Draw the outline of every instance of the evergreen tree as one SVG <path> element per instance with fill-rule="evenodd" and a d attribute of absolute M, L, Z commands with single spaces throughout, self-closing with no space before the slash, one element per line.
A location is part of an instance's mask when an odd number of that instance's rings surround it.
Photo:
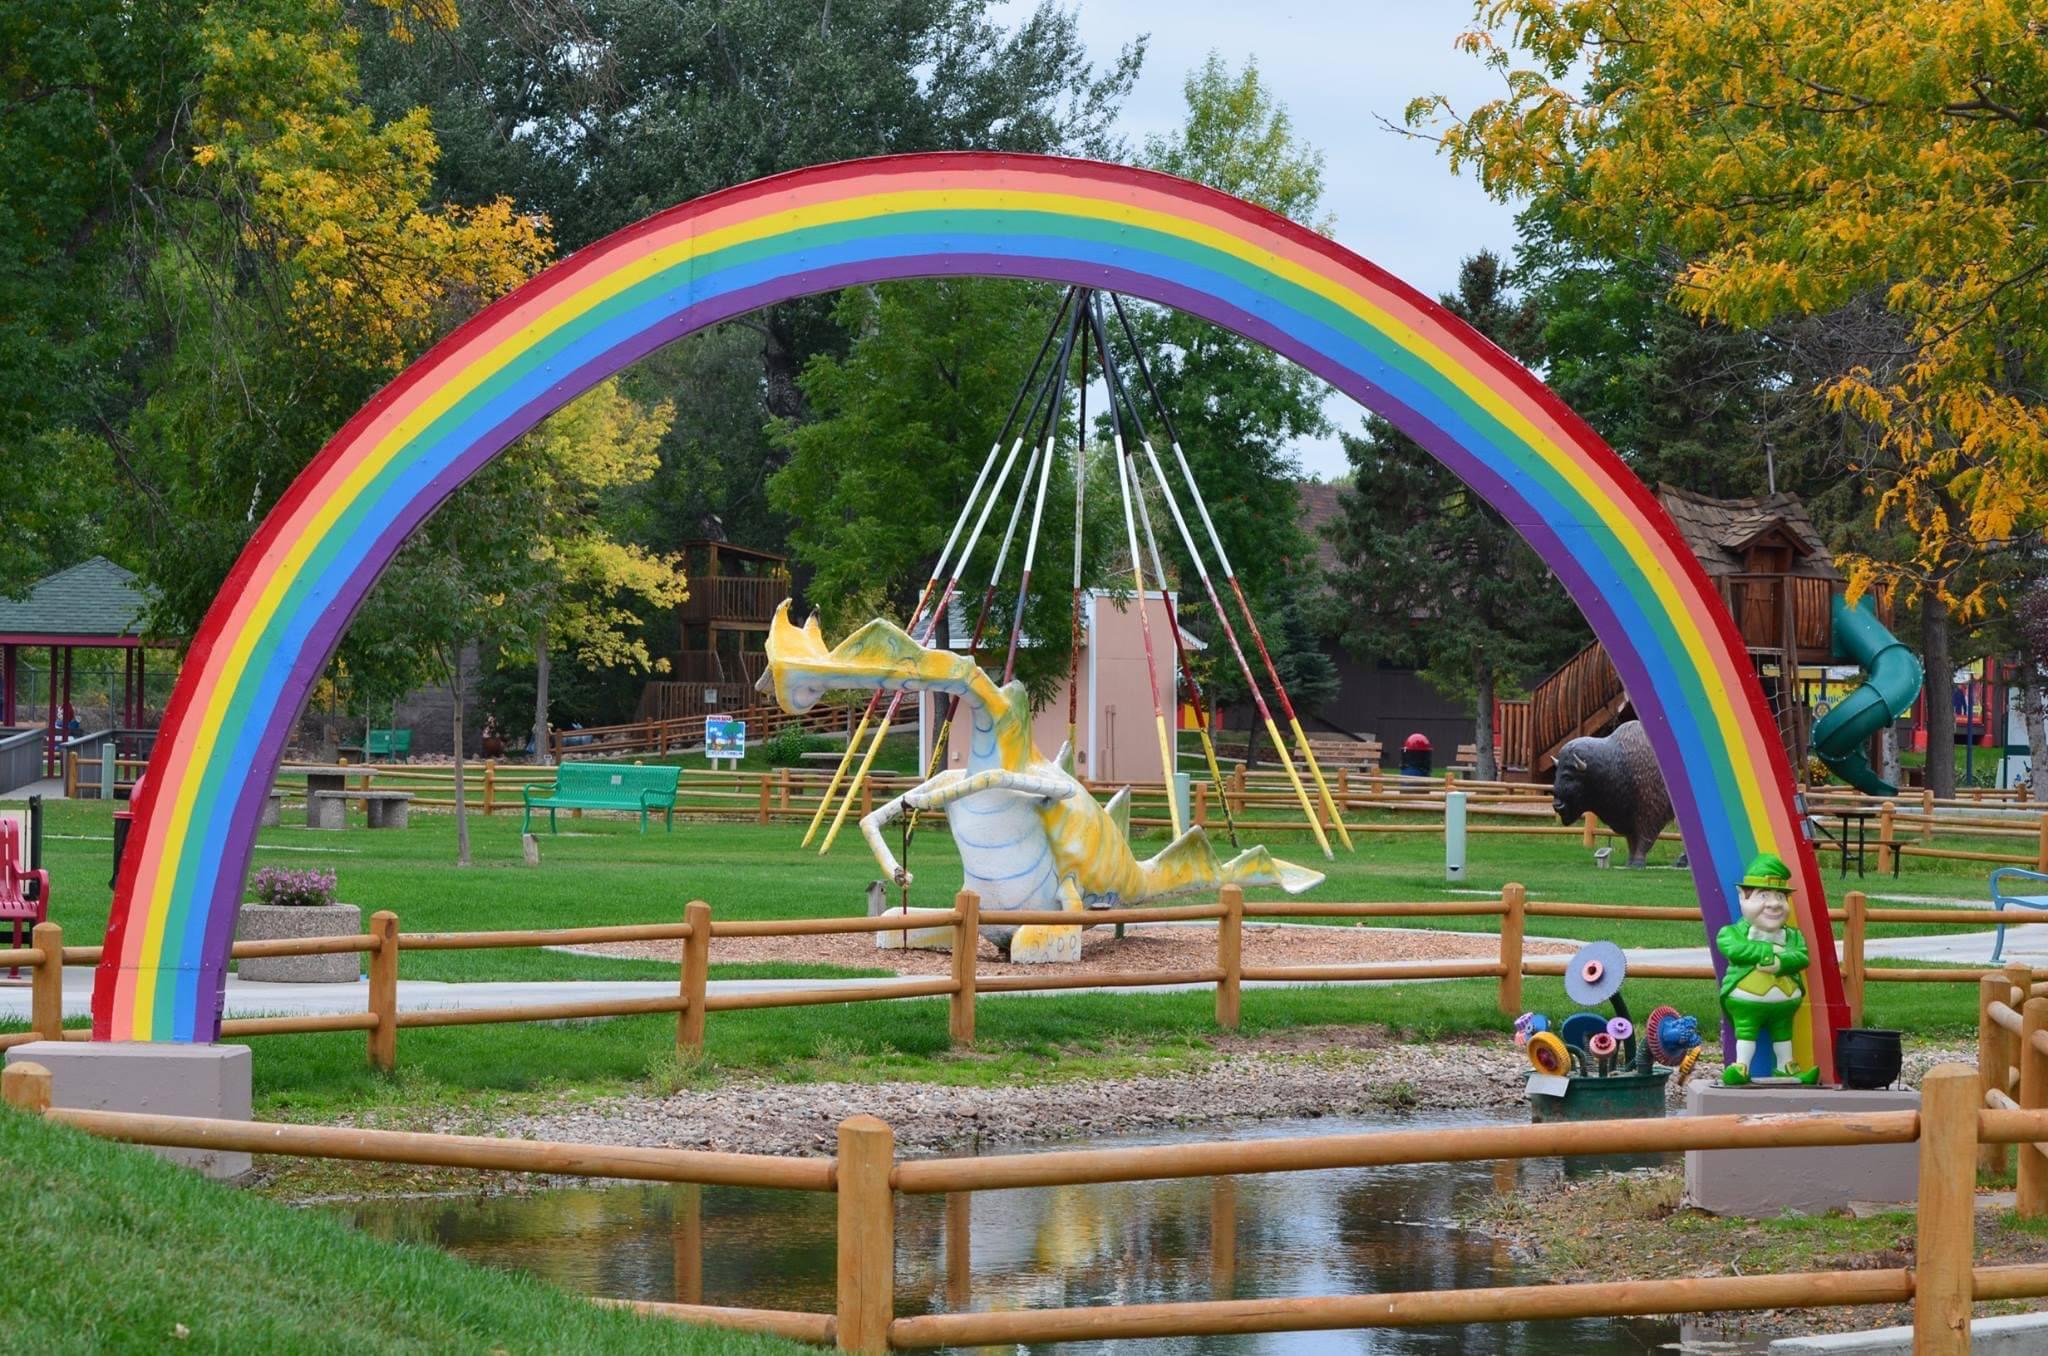
<path fill-rule="evenodd" d="M 1528 684 L 1584 645 L 1587 633 L 1570 600 L 1514 527 L 1417 443 L 1377 416 L 1368 419 L 1363 436 L 1343 435 L 1354 483 L 1340 498 L 1343 514 L 1330 532 L 1342 564 L 1334 581 L 1345 645 L 1361 657 L 1412 662 L 1445 695 L 1472 703 L 1479 776 L 1490 781 L 1499 776 L 1493 753 L 1493 711 L 1496 695 Z M 1457 291 L 1440 299 L 1446 307 L 1510 352 L 1526 346 L 1533 321 L 1511 294 L 1507 273 L 1496 256 L 1483 252 L 1463 262 Z"/>

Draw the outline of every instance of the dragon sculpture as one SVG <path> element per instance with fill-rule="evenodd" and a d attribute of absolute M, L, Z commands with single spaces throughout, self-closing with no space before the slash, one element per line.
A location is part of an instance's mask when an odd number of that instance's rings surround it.
<path fill-rule="evenodd" d="M 790 713 L 801 713 L 833 689 L 933 691 L 959 695 L 972 727 L 966 768 L 945 770 L 861 819 L 863 834 L 883 871 L 899 885 L 909 885 L 912 876 L 889 850 L 881 830 L 910 811 L 944 810 L 964 868 L 964 886 L 980 895 L 983 916 L 1007 910 L 1082 910 L 1133 905 L 1231 884 L 1276 886 L 1296 894 L 1322 883 L 1323 874 L 1273 858 L 1264 847 L 1251 847 L 1228 861 L 1219 860 L 1202 827 L 1192 827 L 1151 858 L 1138 860 L 1128 842 L 1129 790 L 1119 790 L 1106 806 L 1097 804 L 1072 773 L 1070 749 L 1047 761 L 1033 744 L 1028 700 L 1021 682 L 998 687 L 968 656 L 924 647 L 893 622 L 874 620 L 828 651 L 815 616 L 800 628 L 789 620 L 787 601 L 777 610 L 765 648 L 768 666 L 758 686 Z M 1080 926 L 1005 928 L 998 924 L 983 929 L 1009 959 L 1021 961 L 1079 960 Z"/>

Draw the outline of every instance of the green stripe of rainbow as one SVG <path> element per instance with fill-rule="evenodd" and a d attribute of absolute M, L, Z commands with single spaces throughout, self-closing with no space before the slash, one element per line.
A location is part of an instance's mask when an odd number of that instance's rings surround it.
<path fill-rule="evenodd" d="M 1785 760 L 1727 612 L 1655 501 L 1607 447 L 1530 375 L 1439 307 L 1340 246 L 1250 205 L 1167 176 L 1091 162 L 947 153 L 825 166 L 744 185 L 662 213 L 565 260 L 474 318 L 396 380 L 324 447 L 260 527 L 203 623 L 168 712 L 124 864 L 93 1006 L 96 1039 L 211 1040 L 216 1033 L 226 957 L 255 825 L 287 731 L 349 617 L 406 535 L 463 479 L 541 416 L 651 349 L 723 318 L 799 295 L 895 277 L 991 275 L 1099 285 L 1179 307 L 1241 332 L 1308 366 L 1421 440 L 1515 523 L 1571 591 L 1615 661 L 1667 771 L 1710 930 L 1733 917 L 1732 882 L 1755 851 L 1776 850 L 1794 865 L 1808 939 L 1829 937 L 1819 873 L 1803 833 Z M 1812 1053 L 1826 1065 L 1843 1008 L 1831 947 L 1815 945 Z"/>

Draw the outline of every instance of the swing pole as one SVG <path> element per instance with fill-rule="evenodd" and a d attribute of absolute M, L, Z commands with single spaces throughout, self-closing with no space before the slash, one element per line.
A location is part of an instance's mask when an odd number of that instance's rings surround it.
<path fill-rule="evenodd" d="M 1022 512 L 1025 496 L 1020 493 L 1010 516 L 996 562 L 983 596 L 969 641 L 969 657 L 976 657 L 986 623 L 992 612 L 1000 581 Z M 926 782 L 934 777 L 944 759 L 952 722 L 958 711 L 962 698 L 958 693 L 949 695 L 945 716 L 933 741 L 934 747 L 924 775 Z M 907 866 L 909 845 L 913 839 L 922 811 L 914 807 L 907 818 L 903 860 Z M 1031 435 L 1033 450 L 1032 460 L 1027 462 L 1021 483 L 1029 482 L 1039 456 L 1038 436 L 1034 431 Z M 1025 426 L 1031 430 L 1043 405 L 1046 390 L 1042 389 Z"/>
<path fill-rule="evenodd" d="M 1267 647 L 1235 571 L 1220 540 L 1178 436 L 1177 431 L 1119 299 L 1112 296 L 1123 330 L 1132 345 L 1135 364 L 1158 410 L 1177 463 L 1222 570 L 1238 602 L 1240 612 L 1262 658 L 1262 662 L 1293 733 L 1302 758 L 1316 784 L 1325 810 L 1347 849 L 1355 851 L 1351 838 Z M 1300 784 L 1291 760 L 1275 731 L 1269 731 L 1291 778 Z M 1317 839 L 1326 841 L 1318 825 Z M 1310 820 L 1317 821 L 1311 808 Z"/>
<path fill-rule="evenodd" d="M 1078 289 L 1069 287 L 1011 409 L 954 524 L 946 544 L 924 586 L 908 627 L 915 629 L 933 589 L 944 572 L 947 561 L 987 477 L 1018 414 Z M 880 705 L 881 689 L 877 689 L 870 699 L 838 763 L 800 844 L 806 848 L 812 841 L 843 780 L 862 739 Z M 1017 453 L 1013 445 L 1011 459 Z"/>
<path fill-rule="evenodd" d="M 1139 547 L 1131 481 L 1126 464 L 1122 423 L 1118 402 L 1114 397 L 1114 380 L 1106 345 L 1101 345 L 1106 380 L 1110 394 L 1109 406 L 1120 497 L 1122 505 L 1148 679 L 1155 716 L 1155 726 L 1173 836 L 1177 840 L 1184 831 L 1178 797 L 1174 793 L 1175 761 L 1163 711 L 1144 583 L 1143 560 Z M 1164 578 L 1159 581 L 1164 595 Z"/>
<path fill-rule="evenodd" d="M 918 644 L 927 644 L 936 632 L 938 620 L 945 612 L 967 561 L 972 555 L 989 515 L 998 499 L 1024 440 L 1021 432 L 988 498 L 936 604 L 931 611 L 924 636 L 918 639 Z M 891 697 L 875 735 L 840 801 L 819 852 L 821 856 L 829 852 L 886 736 L 904 695 L 904 689 L 898 688 Z M 1074 317 L 1060 351 L 1059 370 L 1063 373 L 1070 354 L 1074 335 L 1080 326 L 1081 312 L 1077 304 Z M 1054 386 L 1055 416 L 1061 387 Z M 1070 301 L 1075 296 L 1076 290 L 1070 291 Z"/>
<path fill-rule="evenodd" d="M 1180 670 L 1189 686 L 1196 715 L 1195 722 L 1209 772 L 1223 809 L 1227 834 L 1233 847 L 1239 844 L 1229 796 L 1220 795 L 1224 785 L 1206 719 L 1206 705 L 1199 680 L 1190 661 L 1183 634 L 1178 624 L 1176 599 L 1165 587 L 1166 574 L 1149 510 L 1142 489 L 1142 472 L 1138 469 L 1133 452 L 1131 475 L 1133 487 L 1138 487 L 1136 497 L 1139 518 L 1156 578 L 1160 580 L 1168 623 Z M 1122 382 L 1107 339 L 1098 301 L 1092 314 L 1098 344 L 1103 356 L 1107 384 L 1112 403 L 1121 400 L 1140 439 L 1150 451 L 1142 421 Z"/>
<path fill-rule="evenodd" d="M 1074 525 L 1072 571 L 1068 720 L 1065 745 L 1068 757 L 1067 771 L 1078 777 L 1078 711 L 1080 651 L 1084 640 L 1082 609 L 1084 522 L 1087 457 L 1089 436 L 1086 412 L 1086 379 L 1079 386 L 1078 432 L 1074 461 Z M 1087 355 L 1084 335 L 1082 351 L 1082 366 L 1085 379 Z M 1091 708 L 1091 732 L 1095 727 L 1094 713 Z"/>
<path fill-rule="evenodd" d="M 1062 412 L 1069 353 L 1063 351 L 1059 382 L 1046 426 L 1040 476 L 1013 615 L 1002 681 L 1006 686 L 1013 678 L 1020 641 L 1023 615 L 1034 565 L 1052 464 L 1055 459 Z M 1076 385 L 1081 392 L 1085 411 L 1086 365 L 1086 310 L 1091 293 L 1084 289 L 1077 302 L 1073 340 L 1077 339 L 1081 346 L 1081 379 Z"/>

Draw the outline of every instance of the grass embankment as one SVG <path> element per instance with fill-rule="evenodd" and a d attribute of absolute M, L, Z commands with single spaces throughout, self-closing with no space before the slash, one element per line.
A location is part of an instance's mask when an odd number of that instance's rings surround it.
<path fill-rule="evenodd" d="M 0 1304 L 0 1347 L 49 1353 L 161 1350 L 195 1351 L 742 1353 L 774 1356 L 806 1350 L 789 1342 L 693 1328 L 598 1307 L 528 1276 L 472 1266 L 430 1247 L 384 1244 L 321 1214 L 294 1210 L 209 1182 L 148 1154 L 0 1111 L 0 1158 L 9 1168 L 5 1233 L 13 1255 L 34 1265 L 10 1283 Z"/>
<path fill-rule="evenodd" d="M 1866 1214 L 1789 1215 L 1763 1220 L 1724 1218 L 1681 1207 L 1682 1178 L 1675 1170 L 1596 1175 L 1541 1192 L 1522 1192 L 1495 1198 L 1472 1216 L 1470 1223 L 1513 1241 L 1527 1261 L 1554 1282 L 1600 1281 L 1619 1276 L 1647 1279 L 1913 1267 L 1917 1224 L 1911 1207 Z M 1714 1330 L 1730 1334 L 1767 1330 L 1769 1336 L 1911 1324 L 1911 1305 L 1773 1311 L 1767 1315 L 1724 1314 L 1707 1317 Z M 2022 1220 L 2011 1210 L 1978 1212 L 1974 1258 L 1977 1265 L 2036 1263 L 2048 1258 L 2048 1222 Z M 2035 1309 L 2037 1301 L 1978 1304 L 1979 1316 Z"/>
<path fill-rule="evenodd" d="M 301 1118 L 396 1107 L 450 1107 L 515 1098 L 655 1090 L 747 1073 L 797 1081 L 906 1079 L 979 1084 L 1176 1069 L 1211 1059 L 1212 1001 L 1208 993 L 994 998 L 980 1004 L 976 1051 L 949 1052 L 943 1001 L 713 1014 L 702 1061 L 676 1062 L 671 1019 L 652 1017 L 579 1024 L 479 1026 L 404 1032 L 394 1078 L 368 1073 L 359 1034 L 268 1037 L 254 1043 L 258 1114 Z M 556 838 L 542 835 L 543 866 L 522 866 L 516 816 L 472 819 L 474 867 L 456 868 L 451 817 L 420 813 L 406 832 L 323 833 L 289 825 L 262 833 L 256 861 L 333 868 L 343 897 L 368 909 L 393 908 L 408 931 L 569 926 L 678 918 L 686 901 L 704 897 L 724 919 L 859 915 L 874 867 L 858 840 L 847 836 L 829 858 L 798 850 L 796 827 L 692 822 L 642 836 L 633 822 L 590 815 Z M 1594 871 L 1575 839 L 1473 838 L 1465 883 L 1452 889 L 1442 882 L 1441 842 L 1427 835 L 1360 836 L 1357 854 L 1340 854 L 1314 898 L 1352 900 L 1476 899 L 1518 879 L 1539 899 L 1676 905 L 1695 902 L 1690 874 L 1676 870 Z M 1419 1038 L 1506 1030 L 1493 980 L 1252 991 L 1243 1000 L 1246 1034 L 1373 1023 Z M 85 801 L 50 805 L 46 855 L 54 876 L 54 911 L 73 945 L 100 941 L 108 909 L 109 807 Z M 673 964 L 507 950 L 406 953 L 402 976 L 449 980 L 673 978 Z M 1938 1040 L 1964 1039 L 1973 1028 L 1975 992 L 1969 985 L 1871 985 L 1868 1020 Z M 1702 935 L 1693 924 L 1538 918 L 1531 934 L 1610 938 L 1631 946 L 1698 946 Z M 1982 897 L 1982 874 L 1916 861 L 1903 883 L 1870 878 L 1866 888 L 1921 896 Z M 941 820 L 912 849 L 923 903 L 942 904 L 959 867 Z M 1629 990 L 1639 1011 L 1663 1001 L 1710 1020 L 1716 999 L 1706 982 L 1638 981 Z M 1568 1010 L 1560 979 L 1526 980 L 1527 1005 L 1554 1014 Z M 718 966 L 712 975 L 860 973 L 809 966 Z M 1301 834 L 1272 844 L 1298 861 L 1316 861 L 1314 845 Z M 1426 919 L 1428 926 L 1491 933 L 1496 919 Z M 1873 935 L 1924 929 L 1874 926 Z"/>

